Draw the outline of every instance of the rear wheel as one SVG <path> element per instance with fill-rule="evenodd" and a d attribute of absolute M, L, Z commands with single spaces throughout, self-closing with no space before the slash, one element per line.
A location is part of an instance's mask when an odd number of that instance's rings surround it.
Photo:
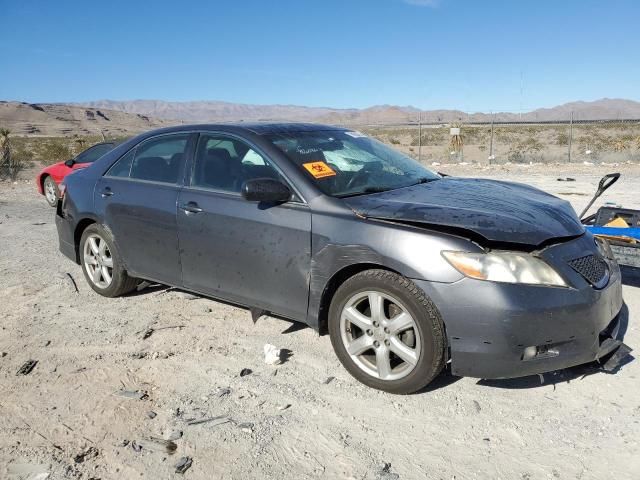
<path fill-rule="evenodd" d="M 437 309 L 424 293 L 409 280 L 395 273 L 383 270 L 368 270 L 355 275 L 343 283 L 337 291 L 332 301 L 329 314 L 329 330 L 333 347 L 342 364 L 356 379 L 369 386 L 392 393 L 405 394 L 415 392 L 430 383 L 443 368 L 445 345 L 443 324 Z"/>
<path fill-rule="evenodd" d="M 57 185 L 51 176 L 47 176 L 43 182 L 43 191 L 48 204 L 53 207 L 55 207 L 57 203 L 59 196 L 59 190 Z"/>
<path fill-rule="evenodd" d="M 82 235 L 80 244 L 81 252 L 81 259 L 84 275 L 91 288 L 101 295 L 108 297 L 115 297 L 127 293 L 136 287 L 138 280 L 129 276 L 125 270 L 111 234 L 103 227 L 93 223 L 85 229 Z"/>

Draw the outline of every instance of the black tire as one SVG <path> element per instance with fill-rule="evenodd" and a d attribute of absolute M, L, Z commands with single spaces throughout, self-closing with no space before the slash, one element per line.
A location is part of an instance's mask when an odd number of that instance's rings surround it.
<path fill-rule="evenodd" d="M 98 224 L 90 224 L 83 232 L 79 246 L 81 266 L 86 280 L 92 289 L 99 294 L 106 297 L 115 297 L 120 296 L 129 292 L 136 288 L 139 280 L 128 275 L 125 269 L 120 255 L 110 232 L 102 226 Z M 111 281 L 109 285 L 103 288 L 97 285 L 92 279 L 84 258 L 85 246 L 89 238 L 95 235 L 99 236 L 106 244 L 112 260 L 111 277 Z"/>
<path fill-rule="evenodd" d="M 446 345 L 444 327 L 440 314 L 431 300 L 411 281 L 395 273 L 384 270 L 374 269 L 361 272 L 346 280 L 337 290 L 332 300 L 329 311 L 328 327 L 332 344 L 338 358 L 350 374 L 365 385 L 395 394 L 407 394 L 415 392 L 425 387 L 438 375 L 445 365 L 445 349 Z M 392 380 L 383 380 L 369 374 L 358 366 L 348 353 L 341 336 L 340 318 L 345 305 L 354 295 L 373 290 L 394 297 L 402 303 L 407 311 L 413 318 L 419 334 L 420 348 L 420 355 L 413 369 L 403 378 Z"/>
<path fill-rule="evenodd" d="M 52 207 L 56 207 L 58 199 L 60 198 L 60 194 L 58 186 L 50 175 L 47 175 L 43 181 L 43 190 L 45 198 L 48 204 Z M 46 193 L 49 188 L 55 195 L 55 199 Z"/>

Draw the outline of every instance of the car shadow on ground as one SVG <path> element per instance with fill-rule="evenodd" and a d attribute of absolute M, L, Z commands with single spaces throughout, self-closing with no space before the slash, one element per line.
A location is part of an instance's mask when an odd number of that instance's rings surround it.
<path fill-rule="evenodd" d="M 604 356 L 598 361 L 546 373 L 511 379 L 482 379 L 477 382 L 477 385 L 496 388 L 511 389 L 524 389 L 544 387 L 551 385 L 555 388 L 557 384 L 568 383 L 572 381 L 581 380 L 591 375 L 598 374 L 604 374 L 615 375 L 626 365 L 634 361 L 635 357 L 629 353 L 617 361 L 612 369 L 607 371 L 603 367 L 607 362 L 615 353 L 615 351 Z M 629 309 L 624 303 L 620 313 L 620 327 L 617 339 L 622 340 L 627 331 L 629 320 Z"/>

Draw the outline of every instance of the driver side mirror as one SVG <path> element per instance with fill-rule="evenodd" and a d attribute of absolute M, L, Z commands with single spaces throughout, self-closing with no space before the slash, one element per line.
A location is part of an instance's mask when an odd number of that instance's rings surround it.
<path fill-rule="evenodd" d="M 72 168 L 75 163 L 74 159 L 70 159 L 64 162 L 64 163 L 67 167 Z"/>
<path fill-rule="evenodd" d="M 241 193 L 244 198 L 249 201 L 253 201 L 275 203 L 281 203 L 289 201 L 291 197 L 291 190 L 285 184 L 278 180 L 270 178 L 257 178 L 245 181 L 242 185 L 241 189 Z"/>

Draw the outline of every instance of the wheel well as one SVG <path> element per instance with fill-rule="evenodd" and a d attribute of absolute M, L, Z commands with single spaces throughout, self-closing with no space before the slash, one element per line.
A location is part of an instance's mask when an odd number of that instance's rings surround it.
<path fill-rule="evenodd" d="M 354 264 L 343 268 L 334 274 L 327 283 L 321 297 L 318 316 L 319 335 L 324 335 L 328 333 L 328 315 L 331 302 L 336 291 L 344 282 L 353 276 L 363 271 L 373 269 L 379 269 L 399 273 L 392 269 L 375 263 L 363 263 L 359 264 Z"/>
<path fill-rule="evenodd" d="M 78 223 L 74 232 L 74 241 L 76 257 L 76 262 L 80 265 L 80 241 L 83 233 L 86 228 L 90 225 L 96 223 L 93 219 L 85 218 Z"/>

